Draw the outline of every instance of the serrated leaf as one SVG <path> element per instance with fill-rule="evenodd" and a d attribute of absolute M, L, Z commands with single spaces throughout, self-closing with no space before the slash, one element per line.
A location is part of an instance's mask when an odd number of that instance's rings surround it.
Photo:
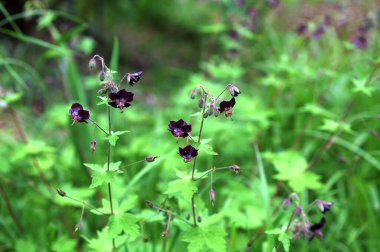
<path fill-rule="evenodd" d="M 306 113 L 310 113 L 313 115 L 317 116 L 332 117 L 334 116 L 334 114 L 320 106 L 320 105 L 312 103 L 309 103 L 307 104 L 301 108 L 301 111 Z"/>
<path fill-rule="evenodd" d="M 113 146 L 115 146 L 119 138 L 119 136 L 125 133 L 129 132 L 131 131 L 117 131 L 115 132 L 111 132 L 111 135 L 110 136 L 106 136 L 105 139 L 109 141 L 109 143 Z"/>
<path fill-rule="evenodd" d="M 193 228 L 186 232 L 183 237 L 182 241 L 189 243 L 187 247 L 189 252 L 207 251 L 211 251 L 220 252 L 226 251 L 226 243 L 225 239 L 226 233 L 224 229 L 220 227 L 214 226 L 209 226 L 207 227 L 201 227 Z"/>
<path fill-rule="evenodd" d="M 290 242 L 292 237 L 291 234 L 290 234 L 286 232 L 282 232 L 281 234 L 280 232 L 278 239 L 282 244 L 284 248 L 284 250 L 285 252 L 289 252 L 290 246 Z"/>
<path fill-rule="evenodd" d="M 103 167 L 97 164 L 84 163 L 85 166 L 94 171 L 99 172 L 103 171 L 104 170 Z"/>
<path fill-rule="evenodd" d="M 109 106 L 108 103 L 108 97 L 100 96 L 97 97 L 101 100 L 101 101 L 96 104 L 97 105 L 101 105 L 105 104 L 105 105 Z"/>
<path fill-rule="evenodd" d="M 193 193 L 197 191 L 197 186 L 196 188 L 195 182 L 190 179 L 179 179 L 173 181 L 168 184 L 168 188 L 165 192 L 165 194 L 172 195 L 178 195 L 182 197 L 185 201 L 191 201 L 191 200 Z"/>
<path fill-rule="evenodd" d="M 343 122 L 339 122 L 332 120 L 328 119 L 324 119 L 323 121 L 323 125 L 319 127 L 322 131 L 323 130 L 334 133 L 340 130 L 341 129 L 346 132 L 348 133 L 352 133 L 351 126 L 348 124 Z"/>
<path fill-rule="evenodd" d="M 114 180 L 115 175 L 119 172 L 112 171 L 108 171 L 104 170 L 100 172 L 95 172 L 91 175 L 92 177 L 92 181 L 89 187 L 90 188 L 95 188 L 100 186 L 105 183 L 112 183 Z"/>
<path fill-rule="evenodd" d="M 121 161 L 117 162 L 110 162 L 109 166 L 109 170 L 112 171 L 117 171 L 119 168 L 121 164 Z M 108 166 L 106 162 L 103 167 L 103 169 L 107 170 L 107 168 Z"/>
<path fill-rule="evenodd" d="M 353 90 L 356 93 L 360 92 L 368 96 L 369 97 L 371 97 L 373 92 L 375 91 L 375 87 L 371 86 L 366 86 L 367 82 L 367 80 L 365 79 L 357 80 L 359 79 L 354 79 L 353 82 L 354 86 L 355 86 Z"/>
<path fill-rule="evenodd" d="M 110 216 L 109 223 L 109 233 L 111 237 L 115 237 L 119 235 L 122 231 L 126 234 L 131 236 L 134 237 L 138 236 L 140 234 L 139 229 L 139 225 L 137 224 L 138 220 L 139 219 L 132 214 L 128 213 L 123 213 L 125 214 L 119 214 Z"/>
<path fill-rule="evenodd" d="M 104 252 L 109 252 L 114 251 L 112 243 L 112 237 L 109 232 L 109 227 L 107 226 L 102 230 L 97 232 L 97 238 L 89 239 L 85 237 L 88 243 L 89 248 L 92 249 L 89 251 Z M 116 243 L 116 247 L 119 247 L 120 245 L 125 243 L 128 237 L 126 236 L 122 236 L 124 237 L 119 237 L 115 239 Z"/>
<path fill-rule="evenodd" d="M 267 231 L 266 229 L 265 234 L 272 235 L 277 235 L 283 232 L 280 228 L 276 228 L 268 230 Z"/>

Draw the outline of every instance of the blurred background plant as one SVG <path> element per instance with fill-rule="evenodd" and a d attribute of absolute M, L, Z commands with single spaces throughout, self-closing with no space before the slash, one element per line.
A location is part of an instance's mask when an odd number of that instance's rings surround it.
<path fill-rule="evenodd" d="M 209 202 L 209 185 L 205 181 L 198 194 L 205 221 L 208 215 L 218 213 L 218 222 L 223 226 L 226 249 L 230 251 L 270 251 L 277 244 L 276 237 L 264 231 L 286 227 L 292 212 L 279 207 L 293 190 L 299 194 L 303 205 L 311 204 L 316 198 L 334 201 L 335 205 L 326 220 L 322 241 L 292 240 L 291 251 L 376 251 L 380 244 L 380 217 L 379 175 L 380 169 L 379 134 L 379 51 L 379 1 L 303 1 L 299 0 L 277 1 L 270 0 L 254 1 L 192 1 L 188 0 L 150 1 L 12 1 L 1 1 L 0 92 L 0 208 L 0 251 L 104 251 L 101 229 L 108 221 L 86 212 L 80 232 L 72 232 L 81 215 L 82 206 L 60 198 L 53 189 L 59 187 L 68 193 L 99 207 L 105 192 L 89 190 L 90 172 L 82 163 L 104 163 L 103 155 L 90 155 L 91 128 L 78 125 L 71 127 L 68 109 L 72 102 L 79 101 L 98 115 L 97 121 L 104 125 L 107 119 L 96 107 L 98 79 L 88 71 L 88 61 L 93 53 L 104 55 L 111 69 L 119 72 L 144 70 L 144 80 L 137 92 L 134 107 L 114 124 L 116 128 L 134 132 L 120 140 L 113 157 L 127 164 L 152 154 L 162 156 L 156 163 L 128 168 L 115 193 L 118 197 L 138 195 L 132 211 L 143 219 L 155 212 L 147 208 L 144 199 L 151 199 L 179 212 L 181 195 L 165 195 L 169 182 L 175 178 L 174 168 L 189 169 L 178 157 L 166 123 L 196 112 L 189 92 L 199 83 L 213 90 L 220 90 L 228 83 L 233 83 L 242 90 L 232 121 L 226 118 L 210 119 L 203 132 L 212 140 L 213 149 L 219 154 L 198 159 L 198 170 L 238 163 L 242 171 L 240 175 L 222 174 L 212 184 L 217 196 L 214 209 Z M 162 251 L 164 219 L 159 215 L 141 226 L 141 236 L 127 242 L 123 250 L 136 251 Z M 184 251 L 188 245 L 180 232 L 181 227 L 174 227 L 167 239 L 166 251 Z M 97 153 L 106 152 L 106 142 L 98 141 Z M 208 240 L 209 251 L 219 251 Z M 202 248 L 190 247 L 191 251 L 208 251 Z M 185 217 L 189 212 L 180 212 Z"/>

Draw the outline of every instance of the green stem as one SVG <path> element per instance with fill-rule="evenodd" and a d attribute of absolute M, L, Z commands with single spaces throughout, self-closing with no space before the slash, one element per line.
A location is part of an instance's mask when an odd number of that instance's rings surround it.
<path fill-rule="evenodd" d="M 110 133 L 106 132 L 106 130 L 104 130 L 101 126 L 97 124 L 97 122 L 91 119 L 89 119 L 94 125 L 104 133 L 107 135 L 111 135 L 111 131 Z"/>
<path fill-rule="evenodd" d="M 113 210 L 112 195 L 111 184 L 109 181 L 108 186 L 108 192 L 110 204 L 111 216 L 114 214 Z M 111 145 L 112 144 L 108 143 L 107 164 L 107 171 L 111 170 L 110 169 L 110 163 L 111 149 Z M 109 107 L 107 105 L 108 119 L 108 127 L 109 135 L 111 135 L 111 112 Z M 115 243 L 115 238 L 112 238 L 112 242 L 113 250 L 117 249 L 116 248 Z"/>
<path fill-rule="evenodd" d="M 289 229 L 292 222 L 294 218 L 296 213 L 296 209 L 294 209 L 292 213 L 291 218 L 290 218 L 285 231 L 284 231 L 285 233 L 288 232 Z M 276 251 L 275 249 L 276 252 L 280 251 L 280 247 L 281 243 L 279 240 L 278 243 L 276 247 Z"/>
<path fill-rule="evenodd" d="M 7 209 L 20 234 L 24 234 L 24 229 L 15 212 L 4 189 L 0 182 L 0 194 L 4 201 Z"/>

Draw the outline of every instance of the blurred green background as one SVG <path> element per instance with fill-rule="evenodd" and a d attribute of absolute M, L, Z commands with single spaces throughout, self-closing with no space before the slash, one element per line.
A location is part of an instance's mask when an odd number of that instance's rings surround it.
<path fill-rule="evenodd" d="M 107 198 L 105 185 L 99 190 L 89 189 L 91 172 L 82 163 L 105 164 L 107 145 L 100 132 L 96 133 L 98 143 L 95 156 L 91 155 L 92 126 L 81 124 L 72 125 L 68 112 L 72 102 L 79 102 L 91 111 L 91 116 L 101 125 L 107 125 L 107 115 L 103 106 L 97 106 L 98 73 L 88 70 L 88 61 L 95 54 L 102 55 L 111 69 L 118 71 L 119 79 L 127 72 L 145 71 L 140 82 L 130 89 L 136 94 L 133 105 L 122 114 L 115 110 L 112 114 L 114 130 L 128 130 L 132 132 L 121 136 L 111 158 L 125 165 L 152 155 L 160 156 L 157 162 L 129 167 L 113 188 L 116 201 L 137 195 L 137 200 L 131 212 L 142 221 L 153 212 L 146 207 L 145 200 L 166 204 L 183 217 L 191 212 L 181 195 L 167 195 L 168 183 L 176 179 L 176 168 L 188 172 L 191 168 L 177 155 L 178 147 L 167 128 L 168 121 L 182 118 L 199 129 L 199 118 L 191 115 L 198 111 L 197 100 L 190 99 L 190 91 L 200 83 L 216 94 L 231 82 L 243 92 L 237 99 L 232 120 L 223 116 L 206 118 L 203 138 L 211 138 L 213 148 L 219 155 L 200 155 L 197 170 L 238 164 L 243 171 L 239 174 L 225 172 L 215 175 L 214 187 L 217 197 L 214 209 L 209 202 L 209 180 L 199 182 L 198 206 L 203 217 L 219 213 L 218 225 L 225 231 L 226 251 L 272 251 L 277 238 L 262 232 L 287 225 L 291 211 L 277 210 L 283 199 L 296 190 L 305 208 L 317 198 L 335 201 L 332 211 L 327 217 L 323 240 L 293 240 L 289 251 L 378 251 L 380 232 L 380 200 L 379 103 L 379 53 L 380 1 L 304 1 L 298 0 L 278 1 L 191 0 L 89 1 L 24 1 L 8 0 L 0 3 L 0 251 L 102 251 L 100 230 L 107 224 L 107 218 L 86 211 L 81 231 L 73 233 L 81 213 L 82 205 L 59 197 L 53 188 L 61 188 L 70 195 L 100 207 L 102 198 Z M 161 234 L 165 224 L 162 216 L 145 222 L 140 236 L 127 242 L 120 251 L 163 251 Z M 167 241 L 166 251 L 186 251 L 187 244 L 182 238 L 181 227 L 173 226 Z M 310 218 L 317 222 L 320 215 L 312 210 Z M 216 251 L 206 247 L 202 251 Z"/>

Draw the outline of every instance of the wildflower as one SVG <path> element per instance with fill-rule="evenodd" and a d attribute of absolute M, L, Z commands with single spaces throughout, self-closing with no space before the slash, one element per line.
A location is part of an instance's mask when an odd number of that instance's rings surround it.
<path fill-rule="evenodd" d="M 104 81 L 105 77 L 105 72 L 102 70 L 99 75 L 99 79 L 100 81 Z"/>
<path fill-rule="evenodd" d="M 308 29 L 306 24 L 304 23 L 300 23 L 302 24 L 299 24 L 296 30 L 298 35 L 302 36 L 306 35 L 307 31 L 307 29 Z"/>
<path fill-rule="evenodd" d="M 96 149 L 96 145 L 97 143 L 95 139 L 92 139 L 90 146 L 90 147 L 92 151 L 92 155 L 94 155 Z"/>
<path fill-rule="evenodd" d="M 190 95 L 191 99 L 195 99 L 197 94 L 197 89 L 195 88 L 193 89 L 192 90 Z"/>
<path fill-rule="evenodd" d="M 221 113 L 225 112 L 226 117 L 228 117 L 232 116 L 232 108 L 234 107 L 235 103 L 235 98 L 233 98 L 229 101 L 222 101 L 219 106 L 219 110 Z"/>
<path fill-rule="evenodd" d="M 159 158 L 159 156 L 149 156 L 145 158 L 145 161 L 148 162 L 154 162 L 156 158 Z"/>
<path fill-rule="evenodd" d="M 198 104 L 199 108 L 203 108 L 203 107 L 205 100 L 203 97 L 201 97 L 198 102 Z"/>
<path fill-rule="evenodd" d="M 313 37 L 316 39 L 319 39 L 325 32 L 324 27 L 322 26 L 318 26 L 320 27 L 317 27 L 313 33 Z"/>
<path fill-rule="evenodd" d="M 361 35 L 360 35 L 356 37 L 355 37 L 352 42 L 355 46 L 355 47 L 359 49 L 363 49 L 367 47 L 367 40 L 365 36 Z"/>
<path fill-rule="evenodd" d="M 132 86 L 139 81 L 141 76 L 143 72 L 144 71 L 138 71 L 140 72 L 132 73 L 128 73 L 127 76 L 127 80 L 128 84 Z"/>
<path fill-rule="evenodd" d="M 132 103 L 134 94 L 132 92 L 128 92 L 124 89 L 122 89 L 117 92 L 110 93 L 109 95 L 109 99 L 111 100 L 109 103 L 109 105 L 115 108 L 119 108 L 121 110 L 130 106 L 131 105 L 130 103 L 131 101 Z"/>
<path fill-rule="evenodd" d="M 311 233 L 309 240 L 310 241 L 315 237 L 322 239 L 323 237 L 322 230 L 324 227 L 326 223 L 326 221 L 325 217 L 321 217 L 323 218 L 318 223 L 311 225 L 309 229 Z"/>
<path fill-rule="evenodd" d="M 184 138 L 188 136 L 191 131 L 192 130 L 191 125 L 187 124 L 183 119 L 181 119 L 176 122 L 177 121 L 170 121 L 168 126 L 168 130 L 174 135 L 172 136 L 178 137 L 176 138 L 182 137 Z"/>
<path fill-rule="evenodd" d="M 210 194 L 210 198 L 212 206 L 214 207 L 215 199 L 215 192 L 211 186 L 211 188 L 209 194 Z"/>
<path fill-rule="evenodd" d="M 317 200 L 316 203 L 317 207 L 320 209 L 323 214 L 324 214 L 329 211 L 330 211 L 331 207 L 334 203 L 335 202 L 329 201 Z"/>
<path fill-rule="evenodd" d="M 239 35 L 237 31 L 232 29 L 228 31 L 228 36 L 232 39 L 238 39 L 239 37 Z"/>
<path fill-rule="evenodd" d="M 87 110 L 83 110 L 83 106 L 81 104 L 77 103 L 73 103 L 69 111 L 69 114 L 72 116 L 73 122 L 83 122 L 87 123 L 88 118 L 89 120 L 90 115 L 88 111 Z"/>
<path fill-rule="evenodd" d="M 92 70 L 96 67 L 96 62 L 95 58 L 91 58 L 89 62 L 89 69 Z"/>
<path fill-rule="evenodd" d="M 192 161 L 190 160 L 198 155 L 198 150 L 191 146 L 192 145 L 187 145 L 187 146 L 183 148 L 179 147 L 179 155 L 184 158 L 184 162 L 186 163 Z"/>
<path fill-rule="evenodd" d="M 232 170 L 233 171 L 236 173 L 239 173 L 241 170 L 239 166 L 235 164 L 231 165 L 230 167 Z"/>
<path fill-rule="evenodd" d="M 234 97 L 236 97 L 241 93 L 239 89 L 235 86 L 231 84 L 229 84 L 229 90 L 230 94 Z"/>

